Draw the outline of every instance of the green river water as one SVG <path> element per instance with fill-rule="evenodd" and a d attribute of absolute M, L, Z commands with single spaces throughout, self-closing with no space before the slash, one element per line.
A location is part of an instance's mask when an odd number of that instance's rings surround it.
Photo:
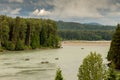
<path fill-rule="evenodd" d="M 38 50 L 18 51 L 15 51 L 11 52 L 7 51 L 0 54 L 0 80 L 54 80 L 56 71 L 57 68 L 61 68 L 63 76 L 65 80 L 77 80 L 77 76 L 78 70 L 79 67 L 82 62 L 83 59 L 92 51 L 92 52 L 96 52 L 102 55 L 104 62 L 106 62 L 106 56 L 109 49 L 109 47 L 108 45 L 104 46 L 97 45 L 91 46 L 83 45 L 85 46 L 79 45 L 81 46 L 63 46 L 63 48 L 57 49 Z M 7 54 L 4 54 L 5 53 Z M 45 62 L 47 63 L 44 63 Z"/>

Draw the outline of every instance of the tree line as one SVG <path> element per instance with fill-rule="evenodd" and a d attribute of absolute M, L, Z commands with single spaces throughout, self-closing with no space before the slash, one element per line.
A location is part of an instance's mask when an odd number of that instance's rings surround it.
<path fill-rule="evenodd" d="M 116 27 L 114 26 L 103 25 L 97 24 L 92 24 L 94 23 L 88 24 L 83 24 L 72 22 L 68 22 L 58 21 L 57 23 L 59 36 L 64 40 L 111 40 L 112 38 L 112 36 L 114 32 Z"/>
<path fill-rule="evenodd" d="M 8 50 L 17 50 L 32 49 L 44 47 L 48 47 L 55 48 L 60 47 L 59 42 L 59 38 L 57 32 L 57 26 L 55 21 L 48 19 L 43 19 L 27 18 L 22 18 L 18 17 L 14 18 L 2 15 L 0 17 L 0 48 Z"/>
<path fill-rule="evenodd" d="M 91 31 L 89 30 L 59 30 L 58 33 L 60 37 L 64 40 L 91 40 L 89 41 L 96 40 L 111 40 L 112 38 L 112 36 L 114 32 L 113 30 L 95 30 L 97 31 L 93 30 Z"/>

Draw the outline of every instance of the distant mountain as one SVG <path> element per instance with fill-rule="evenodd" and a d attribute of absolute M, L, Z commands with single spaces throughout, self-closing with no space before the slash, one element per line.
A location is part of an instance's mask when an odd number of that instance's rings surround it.
<path fill-rule="evenodd" d="M 94 25 L 101 25 L 103 24 L 92 22 L 90 23 L 85 23 L 83 24 Z"/>
<path fill-rule="evenodd" d="M 59 21 L 57 22 L 58 28 L 58 30 L 114 30 L 115 28 L 115 26 L 112 26 L 102 25 L 98 23 L 84 23 L 84 24 L 73 22 L 67 22 Z"/>

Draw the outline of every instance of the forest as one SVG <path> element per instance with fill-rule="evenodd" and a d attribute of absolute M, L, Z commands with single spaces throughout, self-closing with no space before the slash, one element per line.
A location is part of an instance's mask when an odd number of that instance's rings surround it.
<path fill-rule="evenodd" d="M 58 33 L 60 37 L 62 37 L 63 40 L 91 40 L 89 41 L 96 40 L 111 40 L 112 38 L 112 36 L 114 32 L 116 27 L 115 26 L 111 26 L 105 25 L 107 26 L 103 25 L 97 24 L 92 23 L 94 24 L 90 23 L 92 24 L 83 24 L 72 22 L 67 22 L 59 21 L 57 22 L 58 28 Z"/>
<path fill-rule="evenodd" d="M 1 49 L 12 50 L 16 50 L 33 49 L 45 47 L 56 48 L 60 47 L 59 42 L 59 38 L 57 34 L 57 26 L 55 21 L 48 19 L 43 19 L 27 18 L 22 18 L 18 17 L 14 18 L 2 15 L 0 17 L 0 47 Z"/>
<path fill-rule="evenodd" d="M 112 34 L 113 36 L 114 31 L 110 30 L 97 30 L 99 31 L 95 30 L 97 31 L 93 30 L 95 31 L 81 30 L 59 30 L 58 35 L 59 33 L 60 38 L 61 36 L 63 40 L 90 40 L 88 41 L 97 40 L 111 40 L 112 38 Z"/>

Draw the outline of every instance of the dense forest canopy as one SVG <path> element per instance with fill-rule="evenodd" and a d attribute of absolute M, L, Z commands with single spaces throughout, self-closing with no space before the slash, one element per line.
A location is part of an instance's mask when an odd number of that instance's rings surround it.
<path fill-rule="evenodd" d="M 59 32 L 58 30 L 59 36 L 63 38 L 63 40 L 111 40 L 112 38 L 112 36 L 116 27 L 114 26 L 108 26 L 97 24 L 83 24 L 72 22 L 67 22 L 59 21 L 57 22 L 58 28 Z"/>
<path fill-rule="evenodd" d="M 113 32 L 112 30 L 110 31 L 104 31 L 106 30 L 100 31 L 102 30 L 98 31 L 94 31 L 80 30 L 74 30 L 76 31 L 68 30 L 61 30 L 57 33 L 59 33 L 59 36 L 63 38 L 63 40 L 88 40 L 92 41 L 93 40 L 111 40 Z"/>
<path fill-rule="evenodd" d="M 30 48 L 32 49 L 44 47 L 50 47 L 55 48 L 59 47 L 59 38 L 57 34 L 57 26 L 55 21 L 47 19 L 48 20 L 44 19 L 40 19 L 28 18 L 19 18 L 21 17 L 12 18 L 7 16 L 1 15 L 0 18 L 0 48 L 6 49 L 9 50 L 23 50 L 27 48 L 29 49 Z"/>

